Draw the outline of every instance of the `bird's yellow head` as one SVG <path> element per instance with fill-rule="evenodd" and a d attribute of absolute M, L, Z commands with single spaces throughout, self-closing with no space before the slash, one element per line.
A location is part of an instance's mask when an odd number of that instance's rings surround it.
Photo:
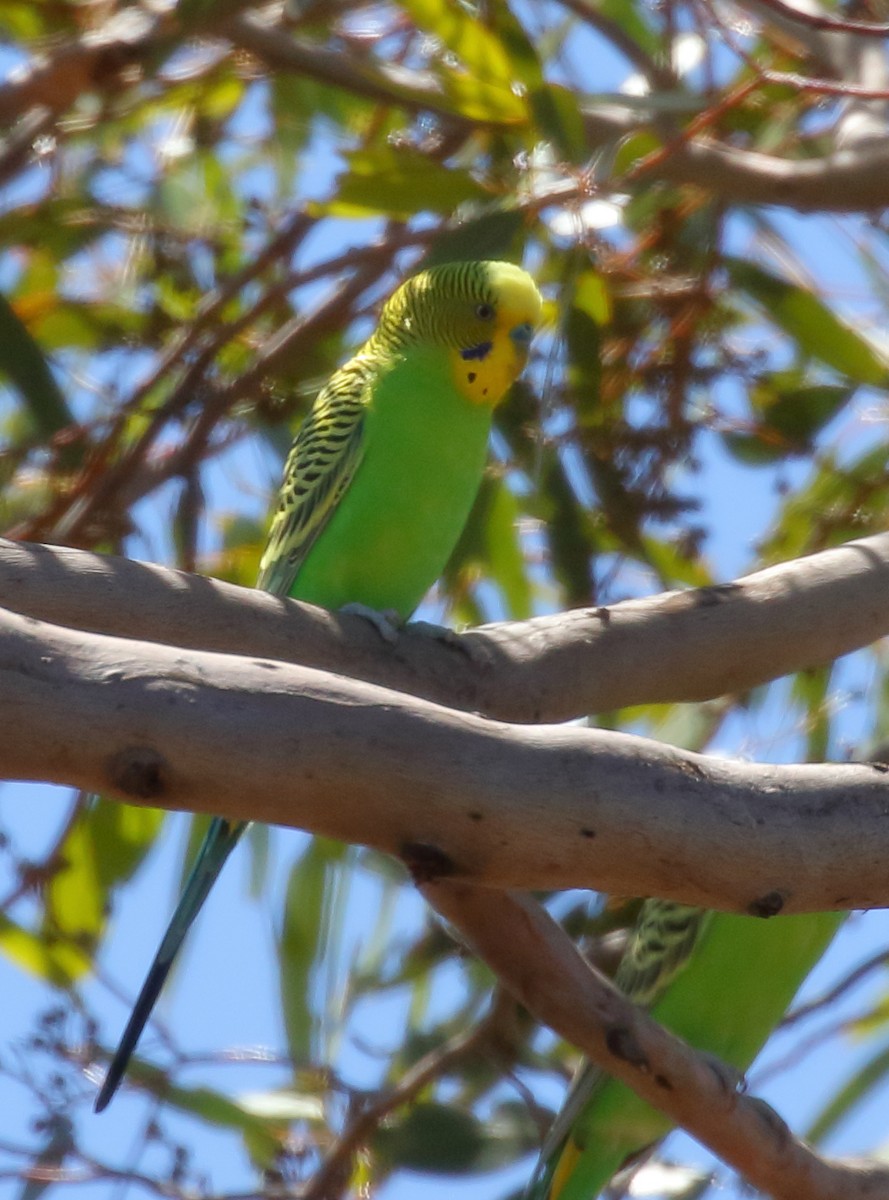
<path fill-rule="evenodd" d="M 541 297 L 530 275 L 511 263 L 492 261 L 450 263 L 430 268 L 403 283 L 383 308 L 377 333 L 390 347 L 422 342 L 446 346 L 457 389 L 473 402 L 493 406 L 500 401 L 526 364 L 530 343 L 541 314 Z"/>

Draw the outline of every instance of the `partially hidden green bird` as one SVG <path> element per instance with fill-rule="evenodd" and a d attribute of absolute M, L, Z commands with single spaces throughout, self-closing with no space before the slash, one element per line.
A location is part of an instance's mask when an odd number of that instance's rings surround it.
<path fill-rule="evenodd" d="M 258 588 L 332 609 L 354 604 L 394 612 L 406 620 L 442 571 L 464 527 L 482 478 L 493 411 L 524 367 L 542 303 L 531 276 L 506 262 L 473 261 L 434 266 L 405 281 L 390 297 L 369 340 L 325 385 L 293 442 L 260 571 Z M 248 823 L 216 818 L 211 824 L 98 1095 L 95 1111 L 102 1111 L 113 1097 L 180 945 L 220 871 Z"/>
<path fill-rule="evenodd" d="M 846 914 L 832 912 L 769 918 L 717 913 L 652 898 L 643 904 L 614 982 L 639 1005 L 650 1010 L 655 1019 L 695 1047 L 745 1072 L 782 1018 L 807 975 L 822 956 Z M 595 1200 L 618 1172 L 650 1149 L 673 1128 L 669 1119 L 591 1063 L 580 1067 L 566 1101 L 545 1141 L 538 1165 L 527 1192 L 527 1200 Z"/>

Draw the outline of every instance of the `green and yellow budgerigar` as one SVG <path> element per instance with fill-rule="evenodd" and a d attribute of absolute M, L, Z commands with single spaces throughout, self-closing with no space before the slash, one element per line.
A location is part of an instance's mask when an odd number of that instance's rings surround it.
<path fill-rule="evenodd" d="M 541 313 L 541 298 L 531 277 L 512 263 L 475 261 L 434 266 L 406 281 L 386 302 L 374 333 L 357 354 L 334 374 L 317 398 L 292 447 L 258 580 L 260 589 L 334 609 L 353 603 L 377 610 L 394 610 L 406 620 L 441 572 L 465 524 L 483 473 L 492 413 L 526 363 L 530 342 Z M 184 937 L 246 824 L 217 818 L 212 823 L 112 1061 L 95 1105 L 103 1110 L 115 1092 Z"/>
<path fill-rule="evenodd" d="M 619 987 L 660 1022 L 696 1048 L 712 1055 L 745 1072 L 780 1020 L 807 975 L 822 956 L 844 917 L 839 913 L 763 918 L 716 913 L 653 898 L 644 904 L 615 979 Z M 595 1200 L 617 1172 L 671 1131 L 670 1120 L 592 1064 L 583 1065 L 546 1140 L 526 1200 Z"/>

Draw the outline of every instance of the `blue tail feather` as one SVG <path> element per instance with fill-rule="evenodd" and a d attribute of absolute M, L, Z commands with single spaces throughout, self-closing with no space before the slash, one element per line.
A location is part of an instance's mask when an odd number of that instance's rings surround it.
<path fill-rule="evenodd" d="M 147 975 L 95 1103 L 96 1113 L 105 1109 L 118 1088 L 140 1036 L 169 973 L 177 952 L 226 860 L 247 826 L 247 822 L 232 822 L 216 817 L 211 823 L 169 925 Z"/>

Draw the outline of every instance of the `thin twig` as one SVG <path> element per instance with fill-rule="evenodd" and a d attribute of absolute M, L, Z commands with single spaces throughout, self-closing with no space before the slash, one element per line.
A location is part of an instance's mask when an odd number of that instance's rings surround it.
<path fill-rule="evenodd" d="M 464 1060 L 483 1053 L 486 1045 L 497 1042 L 501 1035 L 504 1018 L 515 1011 L 515 1000 L 507 993 L 499 989 L 495 994 L 488 1012 L 475 1026 L 456 1035 L 423 1057 L 403 1075 L 395 1087 L 376 1094 L 372 1102 L 362 1108 L 336 1140 L 332 1150 L 301 1193 L 300 1200 L 328 1200 L 334 1193 L 334 1185 L 349 1174 L 353 1157 L 379 1126 L 393 1111 L 409 1102 L 423 1089 L 452 1070 Z"/>
<path fill-rule="evenodd" d="M 779 1027 L 785 1029 L 821 1010 L 829 1007 L 878 968 L 889 965 L 889 949 L 882 949 L 861 963 L 832 987 L 813 999 L 792 1009 L 784 1018 Z"/>
<path fill-rule="evenodd" d="M 884 38 L 889 37 L 889 24 L 885 23 L 854 20 L 846 20 L 833 16 L 817 14 L 802 8 L 788 5 L 779 0 L 757 0 L 757 4 L 770 9 L 784 20 L 824 31 L 853 34 L 857 36 Z"/>

